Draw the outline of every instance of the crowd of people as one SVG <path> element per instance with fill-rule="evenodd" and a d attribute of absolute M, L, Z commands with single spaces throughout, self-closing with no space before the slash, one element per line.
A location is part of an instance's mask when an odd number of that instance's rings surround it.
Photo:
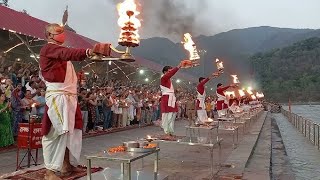
<path fill-rule="evenodd" d="M 159 103 L 161 95 L 159 87 L 155 84 L 151 85 L 145 84 L 139 84 L 135 81 L 109 80 L 104 79 L 97 80 L 95 76 L 91 77 L 87 76 L 85 77 L 79 76 L 78 101 L 81 109 L 84 122 L 83 131 L 84 134 L 91 133 L 96 133 L 99 131 L 109 131 L 115 128 L 120 128 L 137 124 L 142 125 L 150 124 L 160 119 L 160 107 Z M 45 97 L 46 89 L 44 84 L 38 74 L 38 70 L 37 65 L 30 64 L 24 64 L 17 61 L 8 61 L 7 57 L 1 55 L 0 60 L 1 64 L 0 73 L 0 92 L 1 96 L 0 105 L 0 116 L 1 122 L 0 135 L 0 147 L 12 145 L 17 137 L 19 123 L 28 123 L 34 116 L 39 123 L 45 111 Z M 190 95 L 190 91 L 181 88 L 178 92 L 178 96 L 181 100 Z M 179 117 L 182 117 L 183 112 L 181 109 Z"/>
<path fill-rule="evenodd" d="M 78 92 L 78 100 L 82 114 L 83 122 L 83 134 L 88 134 L 96 133 L 100 131 L 110 131 L 116 128 L 121 128 L 134 125 L 148 125 L 157 122 L 161 119 L 160 103 L 161 97 L 161 92 L 158 84 L 154 83 L 146 84 L 140 84 L 134 81 L 97 79 L 95 76 L 82 76 L 78 74 L 79 85 Z M 46 89 L 44 84 L 38 74 L 38 70 L 37 65 L 27 64 L 23 64 L 16 61 L 10 65 L 3 66 L 6 62 L 6 56 L 1 56 L 0 81 L 0 92 L 1 96 L 0 103 L 0 117 L 1 121 L 0 134 L 0 147 L 12 145 L 17 137 L 19 123 L 27 123 L 34 117 L 39 123 L 45 111 L 45 97 Z M 197 97 L 193 85 L 188 87 L 177 88 L 175 92 L 176 93 L 178 110 L 177 119 L 189 119 L 189 121 L 196 119 L 197 113 L 196 103 Z M 215 96 L 207 96 L 205 102 L 205 109 L 209 118 L 213 118 L 216 113 L 216 103 L 217 97 Z M 231 106 L 233 101 L 239 102 L 244 101 L 231 96 L 229 105 Z"/>

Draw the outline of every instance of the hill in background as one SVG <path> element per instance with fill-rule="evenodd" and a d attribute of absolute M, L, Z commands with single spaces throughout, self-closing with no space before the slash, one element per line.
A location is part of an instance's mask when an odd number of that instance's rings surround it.
<path fill-rule="evenodd" d="M 290 46 L 280 49 L 276 49 L 263 53 L 259 53 L 252 56 L 251 61 L 253 65 L 256 77 L 260 84 L 268 99 L 283 102 L 288 102 L 289 97 L 293 101 L 297 102 L 301 101 L 306 102 L 311 101 L 313 102 L 320 101 L 320 96 L 319 92 L 320 86 L 320 38 L 315 37 L 298 42 Z"/>
<path fill-rule="evenodd" d="M 265 52 L 272 49 L 279 48 L 291 45 L 296 42 L 313 37 L 320 37 L 320 30 L 304 29 L 295 29 L 268 27 L 265 26 L 259 27 L 233 30 L 211 36 L 203 36 L 193 37 L 198 49 L 206 50 L 206 52 L 202 57 L 202 61 L 200 66 L 190 69 L 182 70 L 193 75 L 196 77 L 202 76 L 206 76 L 216 70 L 214 62 L 215 58 L 219 58 L 224 61 L 225 69 L 225 73 L 222 78 L 214 81 L 211 85 L 212 86 L 219 81 L 226 83 L 231 80 L 229 74 L 238 74 L 241 82 L 245 85 L 250 84 L 254 73 L 252 67 L 251 61 L 249 60 L 252 55 L 259 52 Z M 141 41 L 141 45 L 133 50 L 133 53 L 138 56 L 148 59 L 163 65 L 177 65 L 181 60 L 186 58 L 188 56 L 181 43 L 175 43 L 165 38 L 154 37 L 156 38 L 144 39 Z"/>

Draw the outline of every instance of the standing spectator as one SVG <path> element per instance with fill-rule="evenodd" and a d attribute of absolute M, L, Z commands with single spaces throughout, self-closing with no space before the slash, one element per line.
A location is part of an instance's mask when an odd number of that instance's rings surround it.
<path fill-rule="evenodd" d="M 8 101 L 9 99 L 10 101 L 11 95 L 11 94 L 14 88 L 13 85 L 12 81 L 10 79 L 6 79 L 6 82 L 5 95 Z"/>
<path fill-rule="evenodd" d="M 95 127 L 96 115 L 96 111 L 97 101 L 95 95 L 90 92 L 89 92 L 86 97 L 87 99 L 88 97 L 88 104 L 87 102 L 88 112 L 88 123 L 87 128 L 88 126 L 89 133 L 95 133 Z"/>
<path fill-rule="evenodd" d="M 118 128 L 122 126 L 122 122 L 121 118 L 122 110 L 119 98 L 118 96 L 115 101 L 114 117 L 115 122 L 114 123 L 116 128 Z"/>
<path fill-rule="evenodd" d="M 210 100 L 208 97 L 205 103 L 206 111 L 208 118 L 211 118 L 212 117 L 211 110 L 212 109 Z"/>
<path fill-rule="evenodd" d="M 13 121 L 13 133 L 14 137 L 16 137 L 18 133 L 18 124 L 22 122 L 23 120 L 23 108 L 24 108 L 22 104 L 20 96 L 21 88 L 17 87 L 17 88 L 13 90 L 11 100 L 12 113 Z"/>
<path fill-rule="evenodd" d="M 176 120 L 180 120 L 182 113 L 181 105 L 181 101 L 180 100 L 176 102 L 176 105 L 178 109 Z"/>
<path fill-rule="evenodd" d="M 32 99 L 32 96 L 31 91 L 27 90 L 25 96 L 26 97 L 21 100 L 23 106 L 22 106 L 24 110 L 23 111 L 23 119 L 27 122 L 28 122 L 30 117 L 28 116 L 32 115 L 36 115 L 37 114 L 37 110 L 36 107 L 39 103 L 36 101 Z"/>
<path fill-rule="evenodd" d="M 114 114 L 116 107 L 116 99 L 115 92 L 113 91 L 110 96 L 110 98 L 109 98 L 112 105 L 111 108 L 111 124 L 112 128 L 115 127 L 116 119 L 115 112 Z"/>
<path fill-rule="evenodd" d="M 13 134 L 11 124 L 9 109 L 10 108 L 10 104 L 9 102 L 5 102 L 6 97 L 4 96 L 6 95 L 0 92 L 0 147 L 5 147 L 10 145 L 14 143 Z"/>
<path fill-rule="evenodd" d="M 104 117 L 103 126 L 103 130 L 107 131 L 107 129 L 108 131 L 110 127 L 111 129 L 111 112 L 112 102 L 110 100 L 110 94 L 107 94 L 103 99 L 102 109 Z M 105 92 L 106 94 L 106 91 Z"/>
<path fill-rule="evenodd" d="M 128 110 L 128 120 L 130 121 L 130 125 L 134 124 L 132 123 L 134 119 L 135 113 L 135 106 L 136 102 L 134 98 L 133 97 L 132 91 L 129 91 L 128 98 L 127 96 Z"/>
<path fill-rule="evenodd" d="M 193 96 L 189 96 L 186 103 L 186 111 L 189 122 L 189 126 L 195 125 L 194 124 L 196 120 L 196 109 L 195 111 L 196 105 L 195 98 Z"/>
<path fill-rule="evenodd" d="M 42 89 L 40 91 L 40 96 L 38 96 L 37 101 L 39 104 L 37 107 L 37 113 L 40 118 L 41 120 L 45 112 L 45 107 L 46 103 L 45 98 L 45 91 L 46 90 Z"/>
<path fill-rule="evenodd" d="M 130 125 L 130 122 L 128 120 L 128 105 L 126 101 L 126 93 L 125 93 L 121 96 L 120 100 L 122 105 L 122 126 L 125 127 L 128 125 Z"/>
<path fill-rule="evenodd" d="M 29 81 L 31 82 L 27 83 L 25 87 L 27 88 L 25 89 L 31 92 L 31 97 L 35 100 L 36 100 L 40 91 L 39 90 L 38 88 L 37 90 L 37 83 L 34 81 Z"/>
<path fill-rule="evenodd" d="M 88 116 L 87 100 L 86 96 L 87 92 L 86 89 L 81 88 L 80 91 L 78 98 L 78 100 L 80 108 L 82 114 L 83 124 L 83 133 L 86 133 L 87 132 Z"/>

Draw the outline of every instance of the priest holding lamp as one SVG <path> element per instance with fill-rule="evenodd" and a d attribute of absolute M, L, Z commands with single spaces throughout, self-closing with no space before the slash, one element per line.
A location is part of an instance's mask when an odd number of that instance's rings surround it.
<path fill-rule="evenodd" d="M 207 78 L 201 77 L 199 79 L 199 83 L 197 86 L 197 103 L 196 101 L 197 107 L 196 105 L 198 121 L 203 122 L 207 121 L 208 118 L 205 105 L 206 94 L 205 89 L 205 84 L 210 80 L 217 77 L 221 74 L 220 72 L 216 72 L 211 75 L 211 76 Z"/>
<path fill-rule="evenodd" d="M 48 24 L 45 29 L 45 35 L 48 43 L 41 48 L 40 55 L 40 59 L 39 63 L 40 69 L 39 73 L 42 80 L 46 85 L 46 93 L 45 98 L 46 102 L 45 111 L 42 121 L 42 132 L 43 136 L 42 141 L 44 162 L 46 170 L 45 180 L 54 180 L 61 179 L 54 173 L 59 171 L 62 176 L 69 175 L 70 173 L 79 171 L 76 164 L 79 163 L 82 144 L 82 115 L 77 100 L 77 75 L 71 62 L 72 61 L 82 61 L 95 55 L 94 50 L 90 49 L 80 49 L 68 48 L 63 45 L 65 41 L 65 34 L 64 27 L 57 24 Z M 95 47 L 97 53 L 109 56 L 111 51 L 110 44 L 98 44 Z"/>
<path fill-rule="evenodd" d="M 176 100 L 175 93 L 173 85 L 171 81 L 171 77 L 175 75 L 178 71 L 180 68 L 184 68 L 192 66 L 192 62 L 189 60 L 184 60 L 176 67 L 174 68 L 170 66 L 165 66 L 162 71 L 163 75 L 160 80 L 160 86 L 162 94 L 161 101 L 162 123 L 162 127 L 166 136 L 165 138 L 171 139 L 173 135 L 174 131 L 174 123 L 178 109 L 176 104 Z"/>

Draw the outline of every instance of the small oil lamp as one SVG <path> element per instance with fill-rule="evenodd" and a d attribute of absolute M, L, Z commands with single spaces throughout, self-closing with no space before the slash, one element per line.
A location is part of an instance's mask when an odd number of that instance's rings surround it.
<path fill-rule="evenodd" d="M 240 82 L 237 76 L 238 75 L 231 75 L 231 76 L 233 79 L 233 83 L 235 84 L 239 84 Z"/>
<path fill-rule="evenodd" d="M 148 142 L 152 142 L 153 140 L 151 136 L 149 135 L 148 134 L 146 139 Z"/>
<path fill-rule="evenodd" d="M 221 61 L 217 58 L 216 60 L 216 64 L 218 71 L 223 72 L 224 66 L 223 67 L 223 62 Z"/>

